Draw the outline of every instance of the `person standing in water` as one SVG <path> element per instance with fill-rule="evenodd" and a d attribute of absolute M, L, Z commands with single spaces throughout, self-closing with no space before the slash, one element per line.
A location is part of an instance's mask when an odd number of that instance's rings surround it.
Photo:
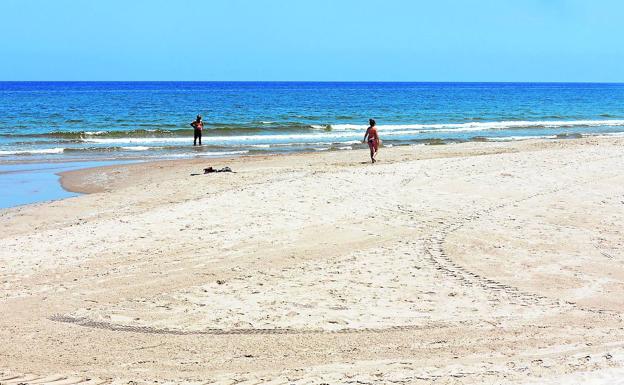
<path fill-rule="evenodd" d="M 190 124 L 194 129 L 194 141 L 193 145 L 196 146 L 197 144 L 198 139 L 200 147 L 202 144 L 202 134 L 203 126 L 202 117 L 201 115 L 197 115 L 196 120 Z"/>
<path fill-rule="evenodd" d="M 370 151 L 370 155 L 372 163 L 376 163 L 376 156 L 378 152 L 380 141 L 376 127 L 376 121 L 373 119 L 369 119 L 369 126 L 367 129 L 362 142 L 363 143 L 367 141 Z"/>

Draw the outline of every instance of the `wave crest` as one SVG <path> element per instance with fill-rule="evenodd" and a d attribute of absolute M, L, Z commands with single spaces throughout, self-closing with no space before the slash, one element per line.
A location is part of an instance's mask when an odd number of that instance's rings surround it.
<path fill-rule="evenodd" d="M 624 126 L 624 120 L 549 120 L 547 121 L 509 121 L 487 122 L 452 123 L 432 124 L 408 124 L 380 125 L 376 126 L 381 130 L 393 131 L 398 130 L 415 130 L 418 132 L 461 132 L 512 129 L 535 128 L 556 128 L 579 127 L 621 126 Z M 331 130 L 338 131 L 366 130 L 368 125 L 342 124 L 331 125 Z"/>

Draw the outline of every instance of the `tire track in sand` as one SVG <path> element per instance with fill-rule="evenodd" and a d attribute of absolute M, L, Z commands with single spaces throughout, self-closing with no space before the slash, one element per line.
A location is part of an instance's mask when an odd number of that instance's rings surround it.
<path fill-rule="evenodd" d="M 444 249 L 444 245 L 449 235 L 474 221 L 507 207 L 520 204 L 539 197 L 579 187 L 577 184 L 565 188 L 560 187 L 496 205 L 480 210 L 454 220 L 442 221 L 439 227 L 426 238 L 424 244 L 424 251 L 435 268 L 450 278 L 458 281 L 463 285 L 481 289 L 498 300 L 505 296 L 509 304 L 524 306 L 538 306 L 565 310 L 576 309 L 600 313 L 611 313 L 600 309 L 584 309 L 570 302 L 565 302 L 520 289 L 488 278 L 470 271 L 454 262 Z M 76 317 L 68 315 L 56 314 L 49 318 L 53 321 L 77 325 L 77 326 L 121 332 L 169 335 L 278 335 L 293 334 L 331 334 L 376 333 L 396 331 L 422 330 L 433 326 L 438 328 L 451 326 L 444 323 L 390 326 L 381 328 L 346 328 L 333 330 L 317 329 L 261 328 L 228 329 L 214 328 L 190 331 L 181 329 L 159 328 L 147 326 L 136 326 L 104 321 L 98 321 L 83 317 Z M 398 211 L 412 216 L 417 213 L 401 207 Z"/>

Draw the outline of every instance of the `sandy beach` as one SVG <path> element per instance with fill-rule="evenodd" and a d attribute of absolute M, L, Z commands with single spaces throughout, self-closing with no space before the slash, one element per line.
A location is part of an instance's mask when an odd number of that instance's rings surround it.
<path fill-rule="evenodd" d="M 70 191 L 89 193 L 64 200 L 0 210 L 0 384 L 431 384 L 624 384 L 624 137 L 591 137 L 564 140 L 469 143 L 437 146 L 405 146 L 382 149 L 377 165 L 367 163 L 367 149 L 228 159 L 199 159 L 131 164 L 64 172 L 62 183 Z M 193 176 L 208 166 L 232 168 L 235 172 Z"/>

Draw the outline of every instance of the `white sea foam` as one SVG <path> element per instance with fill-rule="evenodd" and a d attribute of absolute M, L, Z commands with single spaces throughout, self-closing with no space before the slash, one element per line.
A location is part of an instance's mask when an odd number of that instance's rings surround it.
<path fill-rule="evenodd" d="M 196 154 L 192 154 L 193 156 L 202 157 L 221 157 L 225 156 L 242 155 L 250 153 L 247 149 L 242 151 L 232 151 L 212 152 L 207 152 Z"/>
<path fill-rule="evenodd" d="M 153 149 L 158 149 L 162 147 L 156 147 L 138 146 L 123 146 L 125 147 L 121 147 L 121 149 L 129 151 L 147 151 Z"/>
<path fill-rule="evenodd" d="M 612 126 L 624 126 L 624 120 L 570 120 L 566 121 L 510 121 L 488 122 L 453 123 L 445 124 L 409 124 L 381 125 L 377 126 L 380 131 L 411 130 L 416 130 L 420 132 L 428 132 L 432 131 L 441 132 L 456 132 L 494 130 L 521 128 L 529 128 L 542 127 L 547 128 L 570 127 L 589 127 Z M 331 125 L 332 130 L 337 131 L 348 131 L 357 130 L 362 131 L 367 129 L 368 125 L 340 124 Z"/>
<path fill-rule="evenodd" d="M 184 158 L 205 157 L 214 158 L 230 156 L 247 154 L 250 152 L 246 150 L 244 151 L 231 151 L 215 152 L 193 153 L 174 154 L 170 154 L 165 157 L 169 158 Z M 154 156 L 159 158 L 163 156 Z"/>
<path fill-rule="evenodd" d="M 321 143 L 326 144 L 333 142 L 344 144 L 356 144 L 361 133 L 351 132 L 324 132 L 322 133 L 288 134 L 256 135 L 220 136 L 204 136 L 204 142 L 212 144 L 234 145 L 238 144 L 243 145 L 255 145 L 304 144 Z M 147 137 L 141 138 L 134 137 L 130 138 L 82 138 L 81 140 L 88 143 L 107 144 L 113 145 L 118 144 L 156 144 L 179 143 L 190 143 L 189 138 L 179 137 L 165 137 L 161 138 Z M 409 130 L 403 130 L 399 131 L 384 132 L 384 136 L 393 136 L 415 134 L 416 132 Z"/>
<path fill-rule="evenodd" d="M 59 154 L 63 153 L 65 149 L 63 148 L 52 148 L 48 149 L 43 149 L 21 150 L 6 150 L 0 151 L 0 155 L 17 155 L 40 154 Z"/>
<path fill-rule="evenodd" d="M 83 142 L 105 144 L 115 144 L 138 143 L 180 143 L 189 142 L 189 138 L 156 138 L 152 137 L 144 138 L 138 138 L 132 137 L 134 138 L 83 138 L 81 139 Z"/>
<path fill-rule="evenodd" d="M 269 144 L 276 142 L 306 142 L 310 140 L 317 141 L 327 139 L 352 138 L 355 134 L 346 132 L 344 133 L 312 134 L 285 134 L 263 135 L 216 136 L 204 136 L 204 141 L 212 143 L 223 143 L 234 144 L 238 143 Z M 140 138 L 82 138 L 83 142 L 103 144 L 154 143 L 190 143 L 189 138 L 180 137 L 152 138 L 154 137 Z"/>
<path fill-rule="evenodd" d="M 315 141 L 297 142 L 277 143 L 273 143 L 266 146 L 271 147 L 282 147 L 303 146 L 317 146 L 340 145 L 349 145 L 358 144 L 362 142 L 360 140 L 344 141 L 334 141 L 328 140 L 330 141 Z M 326 136 L 319 136 L 319 138 L 326 138 Z M 249 147 L 256 147 L 253 145 Z M 263 144 L 259 146 L 264 146 Z"/>
<path fill-rule="evenodd" d="M 624 137 L 624 132 L 614 132 L 610 133 L 602 133 L 596 136 L 616 137 Z"/>
<path fill-rule="evenodd" d="M 545 135 L 541 136 L 519 136 L 497 137 L 489 137 L 485 139 L 488 141 L 495 141 L 499 142 L 512 141 L 524 140 L 537 139 L 555 139 L 558 137 L 555 135 Z"/>
<path fill-rule="evenodd" d="M 575 120 L 573 121 L 512 121 L 490 122 L 478 122 L 455 124 L 416 124 L 394 125 L 382 125 L 378 127 L 382 136 L 388 138 L 400 136 L 411 136 L 444 133 L 452 133 L 490 131 L 495 131 L 509 129 L 595 127 L 624 127 L 624 120 Z M 332 130 L 328 130 L 297 133 L 257 135 L 224 135 L 218 136 L 204 135 L 204 141 L 211 144 L 229 146 L 248 146 L 252 145 L 261 148 L 268 146 L 291 145 L 307 145 L 321 143 L 326 144 L 333 143 L 345 145 L 356 144 L 366 127 L 365 125 L 338 124 L 332 126 Z M 190 137 L 140 137 L 118 138 L 105 138 L 86 136 L 80 139 L 84 142 L 106 145 L 127 145 L 136 144 L 145 146 L 190 143 Z M 513 138 L 500 140 L 513 140 L 517 138 Z"/>

